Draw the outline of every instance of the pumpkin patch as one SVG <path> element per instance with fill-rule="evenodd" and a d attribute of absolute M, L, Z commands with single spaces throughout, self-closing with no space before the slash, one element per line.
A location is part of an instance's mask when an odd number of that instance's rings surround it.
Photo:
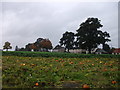
<path fill-rule="evenodd" d="M 116 88 L 120 87 L 120 83 L 119 81 L 120 79 L 118 75 L 120 72 L 118 68 L 118 59 L 116 58 L 105 58 L 101 57 L 87 58 L 73 58 L 53 57 L 32 57 L 12 56 L 7 56 L 7 55 L 2 57 L 2 87 L 5 88 L 49 88 L 64 88 L 63 86 L 69 86 L 73 85 L 73 89 L 74 87 L 74 86 L 78 88 Z M 75 83 L 65 84 L 62 82 L 70 82 L 76 82 L 76 85 Z"/>

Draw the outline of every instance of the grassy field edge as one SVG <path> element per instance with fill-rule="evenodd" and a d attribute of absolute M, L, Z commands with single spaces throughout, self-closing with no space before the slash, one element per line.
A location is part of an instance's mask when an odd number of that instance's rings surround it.
<path fill-rule="evenodd" d="M 2 56 L 16 56 L 31 57 L 55 57 L 70 58 L 93 58 L 97 57 L 100 58 L 98 57 L 109 58 L 120 58 L 120 55 L 105 54 L 81 54 L 77 53 L 79 54 L 71 53 L 67 53 L 53 52 L 37 52 L 23 51 L 2 51 Z"/>

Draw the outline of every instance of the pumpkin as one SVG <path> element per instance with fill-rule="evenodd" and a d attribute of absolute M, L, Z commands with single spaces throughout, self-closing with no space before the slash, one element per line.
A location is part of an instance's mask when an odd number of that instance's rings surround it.
<path fill-rule="evenodd" d="M 116 84 L 117 82 L 116 81 L 112 81 L 112 84 Z"/>
<path fill-rule="evenodd" d="M 85 85 L 84 83 L 83 88 L 90 88 L 90 86 L 86 84 Z"/>
<path fill-rule="evenodd" d="M 36 83 L 34 84 L 37 86 L 40 84 Z"/>

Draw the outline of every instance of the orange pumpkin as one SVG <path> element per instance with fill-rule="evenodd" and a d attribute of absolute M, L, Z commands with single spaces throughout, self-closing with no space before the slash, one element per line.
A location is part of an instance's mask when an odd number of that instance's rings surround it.
<path fill-rule="evenodd" d="M 31 64 L 31 66 L 35 66 L 35 64 Z"/>
<path fill-rule="evenodd" d="M 85 64 L 81 62 L 80 62 L 79 64 Z"/>
<path fill-rule="evenodd" d="M 103 68 L 103 71 L 107 71 L 106 67 L 104 70 Z"/>
<path fill-rule="evenodd" d="M 58 60 L 55 61 L 58 62 Z"/>
<path fill-rule="evenodd" d="M 71 64 L 73 64 L 73 62 L 68 63 Z"/>
<path fill-rule="evenodd" d="M 38 86 L 40 84 L 36 83 L 35 85 Z"/>
<path fill-rule="evenodd" d="M 116 81 L 112 81 L 112 84 L 116 84 L 117 82 Z"/>
<path fill-rule="evenodd" d="M 84 83 L 83 88 L 90 88 L 90 86 L 86 84 L 85 85 Z"/>

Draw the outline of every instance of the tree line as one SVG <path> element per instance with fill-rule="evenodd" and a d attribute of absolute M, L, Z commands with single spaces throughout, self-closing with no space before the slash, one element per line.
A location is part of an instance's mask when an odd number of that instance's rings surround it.
<path fill-rule="evenodd" d="M 29 44 L 25 45 L 25 48 L 23 48 L 19 49 L 18 46 L 16 46 L 15 51 L 48 51 L 48 49 L 52 49 L 53 48 L 52 45 L 51 41 L 48 39 L 39 38 L 35 41 L 37 42 L 31 43 L 27 43 Z"/>
<path fill-rule="evenodd" d="M 109 39 L 110 37 L 109 33 L 105 31 L 106 32 L 104 32 L 99 29 L 103 27 L 103 26 L 100 22 L 102 21 L 97 18 L 93 18 L 93 17 L 91 18 L 87 18 L 87 20 L 86 21 L 81 23 L 79 29 L 75 31 L 77 32 L 75 33 L 67 31 L 64 33 L 63 33 L 62 37 L 59 42 L 60 45 L 58 46 L 64 46 L 65 50 L 65 51 L 69 52 L 70 49 L 85 49 L 89 51 L 90 54 L 92 52 L 90 51 L 94 48 L 97 48 L 101 43 L 103 48 L 103 49 L 108 52 L 109 52 L 110 48 L 108 44 L 106 43 L 112 40 Z M 37 51 L 48 51 L 48 49 L 52 49 L 53 47 L 51 41 L 48 39 L 38 38 L 36 42 L 32 43 L 28 43 L 25 47 L 26 48 L 18 48 L 18 46 L 16 46 L 15 51 L 32 51 L 30 50 Z M 7 49 L 6 50 L 13 48 L 11 47 L 9 42 L 5 42 L 5 46 L 4 44 L 3 49 Z"/>
<path fill-rule="evenodd" d="M 35 41 L 37 42 L 31 43 L 27 43 L 29 44 L 25 45 L 25 48 L 18 48 L 18 46 L 15 47 L 15 51 L 48 51 L 48 49 L 52 49 L 53 47 L 51 41 L 48 39 L 39 38 Z M 5 42 L 5 46 L 4 44 L 3 49 L 6 49 L 7 52 L 9 48 L 10 49 L 13 47 L 9 45 L 11 44 L 9 42 Z"/>

